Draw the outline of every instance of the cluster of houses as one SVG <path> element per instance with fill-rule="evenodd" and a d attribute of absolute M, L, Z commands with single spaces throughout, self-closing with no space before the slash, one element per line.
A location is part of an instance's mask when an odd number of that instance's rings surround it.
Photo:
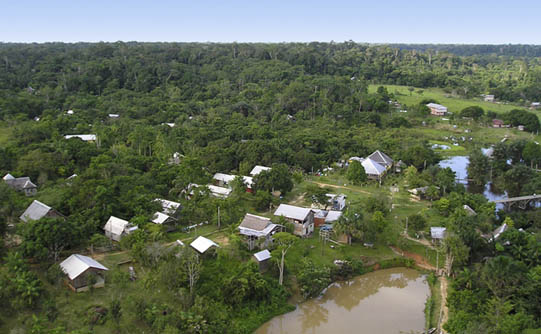
<path fill-rule="evenodd" d="M 368 179 L 377 180 L 380 182 L 387 172 L 394 167 L 396 172 L 400 172 L 402 167 L 404 167 L 404 163 L 401 161 L 394 163 L 394 160 L 384 153 L 378 150 L 377 150 L 365 158 L 355 156 L 350 158 L 347 162 L 357 161 L 361 163 L 364 169 Z"/>
<path fill-rule="evenodd" d="M 3 178 L 4 182 L 10 187 L 15 190 L 23 192 L 27 196 L 34 196 L 37 192 L 37 186 L 33 183 L 29 177 L 20 177 L 16 178 L 8 173 Z"/>
<path fill-rule="evenodd" d="M 231 194 L 232 190 L 232 184 L 237 176 L 223 173 L 216 173 L 213 177 L 213 184 L 206 185 L 211 195 L 220 198 L 227 198 Z M 263 166 L 257 165 L 250 171 L 250 176 L 241 176 L 243 182 L 246 186 L 246 192 L 253 193 L 253 187 L 254 183 L 253 178 L 257 175 L 264 171 L 272 170 L 270 169 L 272 168 Z M 193 195 L 196 188 L 200 187 L 199 185 L 191 183 L 188 187 L 189 191 L 189 195 Z"/>

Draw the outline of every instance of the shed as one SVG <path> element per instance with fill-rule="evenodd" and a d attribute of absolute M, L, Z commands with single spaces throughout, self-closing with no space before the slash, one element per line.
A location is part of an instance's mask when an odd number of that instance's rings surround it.
<path fill-rule="evenodd" d="M 175 219 L 175 218 L 168 215 L 162 212 L 155 212 L 151 221 L 152 221 L 152 223 L 160 225 L 166 225 L 174 223 Z"/>
<path fill-rule="evenodd" d="M 8 173 L 3 178 L 4 182 L 11 188 L 15 190 L 24 192 L 26 196 L 32 196 L 36 194 L 37 190 L 37 186 L 33 183 L 29 177 L 20 177 L 16 178 L 12 176 L 12 175 Z"/>
<path fill-rule="evenodd" d="M 120 241 L 123 236 L 129 234 L 138 228 L 133 226 L 128 221 L 112 216 L 111 216 L 107 222 L 104 227 L 105 235 L 109 238 L 115 241 Z"/>
<path fill-rule="evenodd" d="M 209 249 L 212 247 L 219 247 L 219 245 L 214 242 L 213 241 L 202 236 L 200 236 L 194 240 L 190 245 L 191 247 L 195 249 L 198 253 L 203 254 Z"/>
<path fill-rule="evenodd" d="M 269 167 L 258 165 L 257 165 L 251 170 L 250 174 L 251 176 L 255 176 L 259 174 L 263 171 L 268 171 L 272 169 Z"/>
<path fill-rule="evenodd" d="M 92 258 L 78 254 L 73 254 L 59 264 L 62 270 L 67 276 L 67 285 L 73 290 L 77 292 L 85 291 L 89 289 L 89 285 L 92 281 L 90 276 L 95 275 L 95 281 L 93 285 L 94 288 L 99 287 L 103 287 L 105 283 L 103 273 L 109 269 L 107 268 Z"/>
<path fill-rule="evenodd" d="M 45 204 L 35 199 L 20 217 L 23 222 L 36 221 L 46 217 L 51 218 L 63 218 L 64 216 L 52 208 Z"/>
<path fill-rule="evenodd" d="M 266 249 L 263 250 L 254 254 L 253 256 L 256 262 L 258 263 L 260 272 L 261 271 L 265 271 L 268 267 L 269 261 L 272 257 L 270 252 Z"/>

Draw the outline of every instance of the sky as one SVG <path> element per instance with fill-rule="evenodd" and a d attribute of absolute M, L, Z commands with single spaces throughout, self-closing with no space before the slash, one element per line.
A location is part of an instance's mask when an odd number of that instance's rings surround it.
<path fill-rule="evenodd" d="M 350 40 L 363 43 L 425 43 L 492 44 L 541 44 L 541 0 L 488 1 L 484 0 L 401 0 L 372 1 L 356 0 L 299 1 L 265 0 L 179 1 L 165 0 L 108 0 L 72 1 L 56 0 L 28 0 L 22 1 L 0 0 L 0 42 L 85 42 L 110 41 L 245 42 L 293 42 L 330 41 L 341 42 Z"/>

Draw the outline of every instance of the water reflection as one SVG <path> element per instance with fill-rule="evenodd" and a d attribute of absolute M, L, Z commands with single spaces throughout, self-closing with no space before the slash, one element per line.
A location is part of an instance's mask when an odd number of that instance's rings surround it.
<path fill-rule="evenodd" d="M 429 293 L 429 289 L 423 276 L 415 270 L 403 268 L 395 268 L 373 272 L 346 282 L 334 283 L 327 290 L 323 296 L 300 304 L 296 310 L 290 313 L 274 318 L 256 331 L 257 334 L 289 333 L 383 333 L 396 333 L 423 330 L 424 320 L 424 303 Z"/>

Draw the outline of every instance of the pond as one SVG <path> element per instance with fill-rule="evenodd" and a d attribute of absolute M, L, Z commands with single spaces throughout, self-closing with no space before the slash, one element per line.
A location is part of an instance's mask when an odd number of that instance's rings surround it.
<path fill-rule="evenodd" d="M 402 332 L 419 332 L 424 330 L 424 305 L 430 292 L 425 276 L 415 270 L 406 268 L 392 268 L 369 273 L 348 281 L 335 283 L 328 287 L 324 294 L 318 298 L 312 299 L 298 305 L 295 311 L 274 318 L 258 329 L 255 334 L 316 333 L 322 334 L 326 333 L 395 334 Z"/>

